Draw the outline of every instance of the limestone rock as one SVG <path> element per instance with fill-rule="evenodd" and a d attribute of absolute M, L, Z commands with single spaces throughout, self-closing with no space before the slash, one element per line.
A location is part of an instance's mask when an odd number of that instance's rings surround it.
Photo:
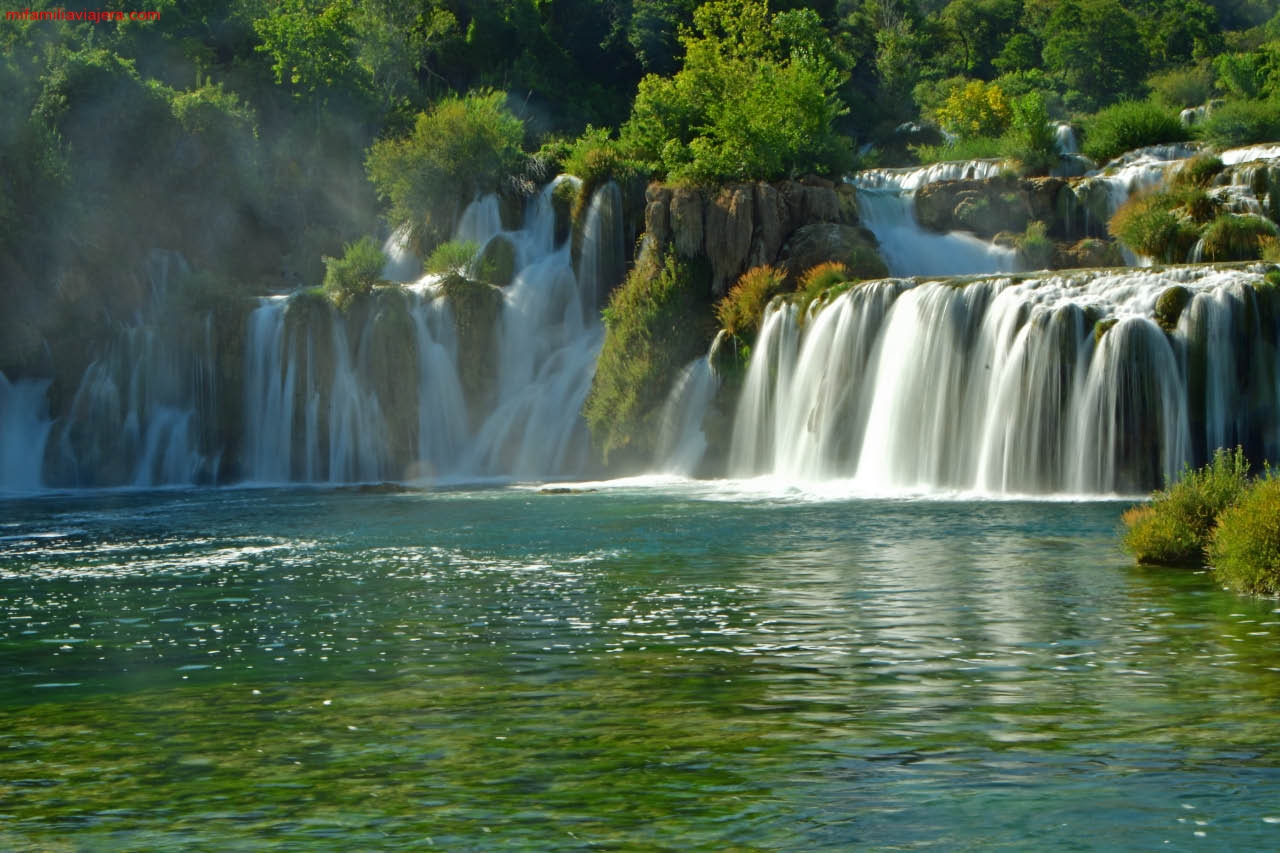
<path fill-rule="evenodd" d="M 705 250 L 713 269 L 712 291 L 715 296 L 723 296 L 730 284 L 745 270 L 754 230 L 754 193 L 751 185 L 737 185 L 723 188 L 707 207 L 705 223 Z"/>
<path fill-rule="evenodd" d="M 703 246 L 704 216 L 704 204 L 702 196 L 698 190 L 687 187 L 677 187 L 672 192 L 670 207 L 670 225 L 676 250 L 683 257 L 692 258 L 702 253 Z"/>
<path fill-rule="evenodd" d="M 782 251 L 779 263 L 793 283 L 806 271 L 819 264 L 834 261 L 846 264 L 858 278 L 881 277 L 888 274 L 877 252 L 877 244 L 872 233 L 862 228 L 834 223 L 816 223 L 798 228 Z"/>

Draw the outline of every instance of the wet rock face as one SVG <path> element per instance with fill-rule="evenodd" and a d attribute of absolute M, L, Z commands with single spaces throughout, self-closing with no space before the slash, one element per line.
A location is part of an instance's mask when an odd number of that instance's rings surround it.
<path fill-rule="evenodd" d="M 770 183 L 759 182 L 731 185 L 711 190 L 688 187 L 650 186 L 646 193 L 646 244 L 661 254 L 669 245 L 684 258 L 704 257 L 710 262 L 712 295 L 721 297 L 739 276 L 750 268 L 779 262 L 784 247 L 802 227 L 818 224 L 838 225 L 859 233 L 859 245 L 874 252 L 874 239 L 866 240 L 868 232 L 857 230 L 858 216 L 855 188 L 816 178 Z M 822 256 L 817 262 L 839 258 Z"/>

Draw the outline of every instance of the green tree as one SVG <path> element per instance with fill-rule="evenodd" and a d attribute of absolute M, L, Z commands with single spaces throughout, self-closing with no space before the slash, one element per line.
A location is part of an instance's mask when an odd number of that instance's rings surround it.
<path fill-rule="evenodd" d="M 497 190 L 504 178 L 515 172 L 522 158 L 523 122 L 507 108 L 505 92 L 479 91 L 442 100 L 429 111 L 419 114 L 410 137 L 380 140 L 371 147 L 365 164 L 379 197 L 390 204 L 389 217 L 394 224 L 410 224 L 415 244 L 423 255 L 450 235 L 463 206 L 478 193 Z"/>
<path fill-rule="evenodd" d="M 1067 87 L 1068 104 L 1092 109 L 1126 95 L 1136 94 L 1141 85 L 1147 61 L 1136 18 L 1116 0 L 1065 0 L 1054 8 L 1045 26 L 1043 56 L 1047 70 Z"/>
<path fill-rule="evenodd" d="M 1009 102 L 999 85 L 985 83 L 979 80 L 971 80 L 963 86 L 952 89 L 946 101 L 938 111 L 938 118 L 943 128 L 955 134 L 962 139 L 1001 135 L 1007 128 L 1012 114 Z"/>
<path fill-rule="evenodd" d="M 770 15 L 765 3 L 748 0 L 718 0 L 704 4 L 695 12 L 693 28 L 681 34 L 686 56 L 680 71 L 670 78 L 648 75 L 640 83 L 630 118 L 622 130 L 622 144 L 633 156 L 659 165 L 671 177 L 707 181 L 780 177 L 809 171 L 830 172 L 842 168 L 848 159 L 848 143 L 835 132 L 834 121 L 845 110 L 836 93 L 845 73 L 835 64 L 838 53 L 812 10 L 796 10 Z"/>

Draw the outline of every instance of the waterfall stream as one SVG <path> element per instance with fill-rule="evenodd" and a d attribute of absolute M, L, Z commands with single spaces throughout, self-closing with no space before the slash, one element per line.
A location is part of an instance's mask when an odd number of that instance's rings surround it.
<path fill-rule="evenodd" d="M 1242 444 L 1261 455 L 1275 455 L 1280 434 L 1274 365 L 1277 330 L 1255 295 L 1262 272 L 1190 267 L 1161 270 L 1086 271 L 1021 278 L 988 277 L 969 282 L 889 280 L 868 282 L 843 293 L 801 327 L 792 305 L 776 303 L 766 315 L 739 401 L 730 452 L 730 475 L 740 477 L 767 475 L 798 481 L 850 479 L 858 490 L 874 494 L 947 490 L 988 494 L 1133 493 L 1151 489 L 1215 447 Z M 1169 335 L 1150 319 L 1161 293 L 1180 285 L 1195 295 Z"/>
<path fill-rule="evenodd" d="M 522 229 L 505 230 L 496 196 L 482 197 L 463 211 L 455 237 L 484 247 L 495 239 L 509 242 L 515 259 L 515 277 L 502 289 L 475 283 L 481 301 L 494 307 L 492 314 L 457 315 L 438 276 L 425 276 L 401 293 L 378 294 L 365 312 L 338 312 L 321 300 L 298 297 L 265 299 L 251 316 L 246 350 L 244 479 L 256 482 L 368 482 L 389 479 L 418 481 L 445 478 L 546 478 L 579 474 L 588 462 L 589 444 L 581 414 L 604 333 L 599 318 L 599 299 L 624 273 L 620 192 L 610 183 L 595 193 L 584 221 L 579 273 L 575 273 L 570 241 L 555 242 L 554 182 L 529 202 Z M 387 268 L 409 268 L 403 258 L 394 258 Z"/>

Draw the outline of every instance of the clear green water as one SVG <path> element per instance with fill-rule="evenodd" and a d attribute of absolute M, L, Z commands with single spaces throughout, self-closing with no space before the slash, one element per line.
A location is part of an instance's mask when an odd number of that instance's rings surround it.
<path fill-rule="evenodd" d="M 1204 575 L 1136 570 L 1114 545 L 1121 504 L 814 501 L 719 496 L 712 485 L 547 496 L 516 488 L 392 495 L 339 491 L 245 491 L 51 497 L 0 503 L 0 849 L 675 849 L 1279 849 L 1280 838 L 1280 604 L 1223 593 Z"/>

